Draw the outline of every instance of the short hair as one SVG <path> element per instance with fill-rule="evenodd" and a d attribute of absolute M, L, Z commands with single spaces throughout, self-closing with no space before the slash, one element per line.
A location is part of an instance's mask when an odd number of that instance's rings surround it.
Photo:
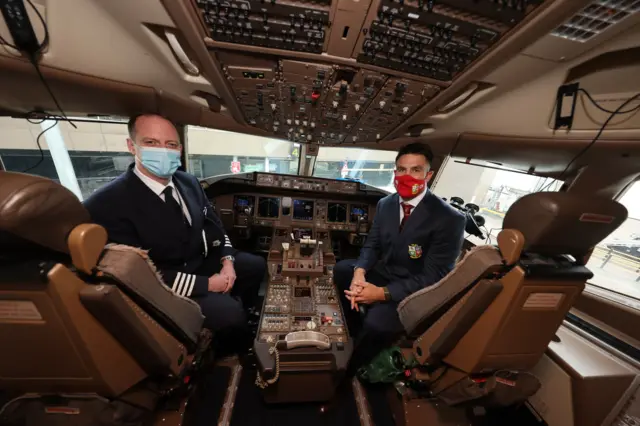
<path fill-rule="evenodd" d="M 139 113 L 131 116 L 127 124 L 129 136 L 133 141 L 135 138 L 135 129 L 136 123 L 138 119 L 144 116 L 155 116 L 163 119 L 171 123 L 175 128 L 175 124 L 168 118 L 164 115 L 152 112 L 145 112 Z"/>
<path fill-rule="evenodd" d="M 396 157 L 396 162 L 403 156 L 408 154 L 412 154 L 423 155 L 426 159 L 430 167 L 431 167 L 433 159 L 433 153 L 429 145 L 419 142 L 414 142 L 406 145 L 400 148 Z"/>

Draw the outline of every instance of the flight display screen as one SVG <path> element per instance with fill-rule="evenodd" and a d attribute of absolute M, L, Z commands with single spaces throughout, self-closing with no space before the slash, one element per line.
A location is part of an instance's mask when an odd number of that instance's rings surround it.
<path fill-rule="evenodd" d="M 356 223 L 358 221 L 358 217 L 367 217 L 368 215 L 368 206 L 363 204 L 363 205 L 352 204 L 351 207 L 350 216 L 350 220 L 352 223 Z"/>
<path fill-rule="evenodd" d="M 313 220 L 314 212 L 314 202 L 310 200 L 299 200 L 293 199 L 293 220 Z"/>
<path fill-rule="evenodd" d="M 312 229 L 308 228 L 293 228 L 292 231 L 295 240 L 298 241 L 302 239 L 310 239 L 314 236 L 313 235 Z"/>
<path fill-rule="evenodd" d="M 327 221 L 337 223 L 345 223 L 347 219 L 347 205 L 342 203 L 329 203 L 328 208 Z"/>
<path fill-rule="evenodd" d="M 279 218 L 280 203 L 280 199 L 276 197 L 259 197 L 258 202 L 258 209 L 257 213 L 258 217 L 267 218 Z"/>
<path fill-rule="evenodd" d="M 254 206 L 255 198 L 252 196 L 245 196 L 235 195 L 234 198 L 234 210 L 239 213 L 250 214 L 252 213 Z"/>

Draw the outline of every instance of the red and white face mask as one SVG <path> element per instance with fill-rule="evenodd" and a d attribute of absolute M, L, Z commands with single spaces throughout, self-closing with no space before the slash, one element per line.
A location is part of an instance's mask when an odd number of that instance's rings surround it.
<path fill-rule="evenodd" d="M 409 175 L 402 175 L 400 176 L 396 175 L 394 179 L 394 185 L 399 195 L 404 199 L 410 199 L 415 197 L 424 191 L 426 187 L 427 183 L 427 179 L 417 179 Z"/>

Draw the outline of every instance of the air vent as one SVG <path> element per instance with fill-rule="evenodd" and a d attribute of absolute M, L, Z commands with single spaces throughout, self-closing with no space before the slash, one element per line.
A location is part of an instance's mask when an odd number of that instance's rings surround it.
<path fill-rule="evenodd" d="M 552 32 L 552 35 L 574 41 L 579 42 L 585 42 L 606 30 L 608 28 L 640 10 L 640 0 L 596 0 L 575 15 L 565 23 Z"/>

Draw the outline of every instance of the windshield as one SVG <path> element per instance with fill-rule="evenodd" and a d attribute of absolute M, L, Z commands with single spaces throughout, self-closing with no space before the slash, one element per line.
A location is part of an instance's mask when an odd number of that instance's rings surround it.
<path fill-rule="evenodd" d="M 514 202 L 523 196 L 532 193 L 542 191 L 558 191 L 564 182 L 558 180 L 530 175 L 514 169 L 510 170 L 507 166 L 501 166 L 501 171 L 493 164 L 477 160 L 472 164 L 466 164 L 463 159 L 449 158 L 439 176 L 437 182 L 433 188 L 434 193 L 450 202 L 452 197 L 458 197 L 465 203 L 474 203 L 480 208 L 478 214 L 482 216 L 485 222 L 483 228 L 484 233 L 487 237 L 486 241 L 473 236 L 468 236 L 468 239 L 476 244 L 493 243 L 502 228 L 502 224 L 505 214 Z"/>
<path fill-rule="evenodd" d="M 321 147 L 316 160 L 313 176 L 334 179 L 355 179 L 372 186 L 391 192 L 395 191 L 393 185 L 393 173 L 395 166 L 396 151 L 389 151 L 353 148 Z"/>
<path fill-rule="evenodd" d="M 255 172 L 255 171 L 288 174 L 298 174 L 298 169 L 300 148 L 299 144 L 277 139 L 193 126 L 187 126 L 189 172 L 201 179 L 225 174 Z"/>

